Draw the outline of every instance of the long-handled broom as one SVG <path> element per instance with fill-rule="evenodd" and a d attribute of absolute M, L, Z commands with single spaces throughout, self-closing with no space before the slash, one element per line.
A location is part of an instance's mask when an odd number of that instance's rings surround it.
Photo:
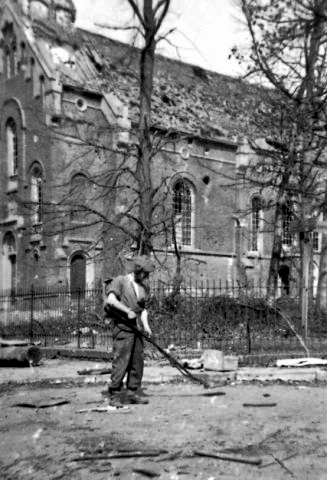
<path fill-rule="evenodd" d="M 115 316 L 118 316 L 120 320 L 126 324 L 133 332 L 139 335 L 152 345 L 168 360 L 171 365 L 180 371 L 180 373 L 194 382 L 202 385 L 206 388 L 214 388 L 222 386 L 222 382 L 218 383 L 213 379 L 212 379 L 206 374 L 196 375 L 189 372 L 186 367 L 170 354 L 150 337 L 142 331 L 136 326 L 128 322 L 126 318 L 125 318 L 115 310 Z"/>

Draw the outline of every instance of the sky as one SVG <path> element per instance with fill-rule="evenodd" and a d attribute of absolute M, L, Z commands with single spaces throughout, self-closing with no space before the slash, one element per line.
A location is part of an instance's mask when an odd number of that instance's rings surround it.
<path fill-rule="evenodd" d="M 241 15 L 235 5 L 235 0 L 171 0 L 170 11 L 162 30 L 164 33 L 174 27 L 175 31 L 168 37 L 170 41 L 162 41 L 158 46 L 158 52 L 170 57 L 180 59 L 185 62 L 197 65 L 206 69 L 233 76 L 241 75 L 243 71 L 235 59 L 228 59 L 231 49 L 235 45 L 245 46 L 247 40 L 246 31 L 241 20 Z M 131 36 L 131 32 L 113 30 L 99 27 L 99 24 L 114 26 L 130 24 L 131 10 L 125 0 L 74 0 L 77 11 L 76 26 L 93 31 L 127 42 Z"/>

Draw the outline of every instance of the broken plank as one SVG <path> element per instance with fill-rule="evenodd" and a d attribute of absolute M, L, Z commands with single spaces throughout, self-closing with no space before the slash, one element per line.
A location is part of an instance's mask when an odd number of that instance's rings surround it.
<path fill-rule="evenodd" d="M 276 362 L 276 366 L 279 367 L 306 367 L 323 365 L 327 365 L 327 361 L 326 359 L 316 358 L 300 358 L 296 359 L 289 359 L 277 360 Z"/>
<path fill-rule="evenodd" d="M 164 452 L 153 450 L 155 451 L 149 450 L 143 451 L 129 451 L 113 452 L 103 455 L 81 455 L 83 456 L 73 458 L 71 461 L 85 461 L 113 459 L 129 458 L 142 457 L 155 457 L 160 455 Z"/>
<path fill-rule="evenodd" d="M 112 368 L 104 368 L 100 369 L 94 368 L 88 368 L 83 370 L 77 371 L 78 375 L 100 375 L 111 374 L 112 370 Z"/>
<path fill-rule="evenodd" d="M 71 403 L 70 402 L 69 400 L 58 400 L 60 401 L 56 401 L 48 403 L 31 403 L 25 402 L 14 404 L 13 403 L 12 407 L 31 408 L 37 409 L 53 407 L 60 406 L 67 404 Z"/>
<path fill-rule="evenodd" d="M 260 458 L 254 457 L 242 457 L 218 452 L 217 452 L 195 451 L 194 454 L 198 456 L 202 456 L 214 458 L 226 461 L 236 462 L 254 465 L 259 465 L 263 462 Z"/>
<path fill-rule="evenodd" d="M 274 460 L 289 474 L 292 476 L 294 476 L 293 472 L 284 465 L 283 461 L 274 456 L 273 455 Z"/>
<path fill-rule="evenodd" d="M 162 471 L 155 465 L 138 465 L 133 468 L 133 472 L 142 474 L 142 475 L 153 478 L 161 476 Z"/>
<path fill-rule="evenodd" d="M 260 465 L 260 469 L 266 468 L 271 466 L 276 465 L 276 461 L 274 459 L 274 461 Z M 280 460 L 284 462 L 295 457 L 299 455 L 298 453 L 294 453 L 294 454 L 289 455 Z"/>
<path fill-rule="evenodd" d="M 76 413 L 84 413 L 95 412 L 114 413 L 130 413 L 130 409 L 126 406 L 118 407 L 107 405 L 109 406 L 101 407 L 97 407 L 77 410 Z"/>

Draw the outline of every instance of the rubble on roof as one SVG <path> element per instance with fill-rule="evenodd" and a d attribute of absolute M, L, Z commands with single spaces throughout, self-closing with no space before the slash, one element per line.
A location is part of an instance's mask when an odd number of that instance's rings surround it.
<path fill-rule="evenodd" d="M 182 63 L 157 55 L 153 88 L 153 105 L 152 115 L 153 123 L 164 129 L 175 129 L 190 133 L 198 132 L 202 135 L 213 138 L 224 136 L 232 138 L 244 135 L 252 121 L 252 112 L 260 109 L 255 105 L 260 103 L 260 88 L 244 83 L 238 79 L 203 70 L 199 67 Z M 80 29 L 64 30 L 57 26 L 49 30 L 51 34 L 48 39 L 52 44 L 53 53 L 59 52 L 55 46 L 65 50 L 65 45 L 69 46 L 73 51 L 68 60 L 63 57 L 59 66 L 62 82 L 73 87 L 85 88 L 96 93 L 113 93 L 120 101 L 128 106 L 131 123 L 137 123 L 139 114 L 138 53 L 138 49 L 97 34 Z M 39 28 L 38 35 L 42 34 Z"/>

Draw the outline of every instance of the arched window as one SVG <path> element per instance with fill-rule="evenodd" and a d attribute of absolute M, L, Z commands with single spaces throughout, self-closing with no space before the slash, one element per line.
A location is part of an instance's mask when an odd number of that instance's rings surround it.
<path fill-rule="evenodd" d="M 194 191 L 191 185 L 185 180 L 181 179 L 176 182 L 173 188 L 173 199 L 172 203 L 174 222 L 175 235 L 178 246 L 192 246 L 193 240 L 193 229 L 194 195 Z"/>
<path fill-rule="evenodd" d="M 26 64 L 26 46 L 24 42 L 21 42 L 20 47 L 20 58 L 18 62 L 18 71 L 20 71 L 24 65 L 25 68 L 26 67 L 25 62 Z"/>
<path fill-rule="evenodd" d="M 41 167 L 37 165 L 33 168 L 31 176 L 31 199 L 33 211 L 33 215 L 32 222 L 34 224 L 42 222 L 42 218 L 43 188 L 43 177 Z"/>
<path fill-rule="evenodd" d="M 290 203 L 288 200 L 282 207 L 282 242 L 283 246 L 287 247 L 291 247 L 293 244 L 294 239 L 294 235 L 290 232 L 290 225 L 294 219 L 294 216 L 291 207 Z"/>
<path fill-rule="evenodd" d="M 12 70 L 11 55 L 9 47 L 6 47 L 5 52 L 5 75 L 6 79 L 10 79 L 12 76 Z"/>
<path fill-rule="evenodd" d="M 34 76 L 35 66 L 35 62 L 34 58 L 31 58 L 30 61 L 30 77 L 32 81 L 33 82 L 35 81 Z M 33 90 L 35 90 L 35 84 L 33 83 Z"/>
<path fill-rule="evenodd" d="M 12 49 L 12 56 L 11 60 L 12 66 L 12 76 L 16 76 L 18 72 L 18 66 L 17 49 L 16 44 L 13 44 Z"/>
<path fill-rule="evenodd" d="M 70 266 L 70 284 L 71 294 L 74 296 L 84 295 L 85 290 L 86 286 L 86 260 L 85 256 L 82 252 L 78 252 L 73 255 L 71 259 Z"/>
<path fill-rule="evenodd" d="M 261 236 L 260 231 L 262 227 L 263 214 L 262 205 L 262 200 L 260 196 L 253 196 L 251 203 L 251 231 L 250 246 L 250 250 L 254 252 L 259 252 L 262 246 L 261 243 L 262 239 Z"/>
<path fill-rule="evenodd" d="M 78 173 L 73 176 L 71 180 L 70 191 L 70 203 L 71 207 L 70 208 L 71 220 L 75 221 L 79 221 L 81 222 L 85 221 L 85 208 L 84 208 L 86 196 L 87 182 L 87 176 L 82 173 Z"/>
<path fill-rule="evenodd" d="M 6 137 L 7 159 L 7 167 L 9 176 L 16 175 L 18 170 L 18 144 L 17 129 L 15 121 L 11 118 L 7 121 L 6 128 Z"/>
<path fill-rule="evenodd" d="M 6 23 L 2 31 L 3 52 L 4 68 L 5 78 L 8 79 L 12 78 L 17 72 L 16 65 L 16 46 L 17 46 L 13 23 Z"/>
<path fill-rule="evenodd" d="M 44 103 L 45 95 L 45 79 L 43 75 L 41 75 L 39 79 L 40 85 L 40 96 L 42 103 Z"/>
<path fill-rule="evenodd" d="M 4 235 L 3 244 L 2 272 L 3 277 L 2 282 L 4 290 L 9 291 L 13 294 L 16 290 L 16 241 L 14 235 L 10 232 L 8 232 Z"/>

